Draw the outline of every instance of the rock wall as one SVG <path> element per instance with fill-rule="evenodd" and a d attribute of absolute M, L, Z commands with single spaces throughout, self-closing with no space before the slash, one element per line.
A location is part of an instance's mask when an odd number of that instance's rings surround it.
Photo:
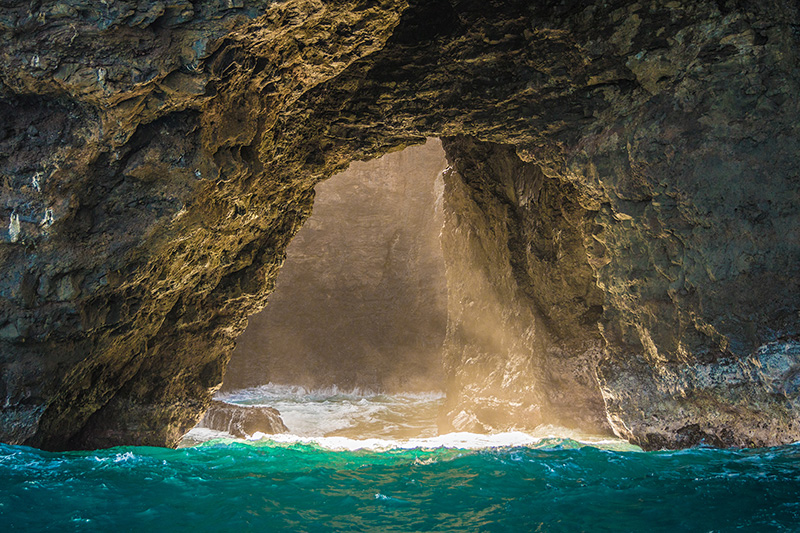
<path fill-rule="evenodd" d="M 577 384 L 592 372 L 569 370 L 598 359 L 595 375 L 612 431 L 646 447 L 776 444 L 798 440 L 799 219 L 797 154 L 800 142 L 798 5 L 788 0 L 561 1 L 383 0 L 194 3 L 66 0 L 59 2 L 6 2 L 0 20 L 4 46 L 0 53 L 0 178 L 3 188 L 0 299 L 0 440 L 54 449 L 130 444 L 174 445 L 207 407 L 247 316 L 261 309 L 274 284 L 287 244 L 310 212 L 315 183 L 358 161 L 434 137 L 465 139 L 453 147 L 452 204 L 468 211 L 450 227 L 475 228 L 476 236 L 456 237 L 481 261 L 480 289 L 458 288 L 465 296 L 500 298 L 477 304 L 496 313 L 505 338 L 496 357 L 484 348 L 494 341 L 457 330 L 474 319 L 451 298 L 448 336 L 470 344 L 501 391 L 490 395 L 481 375 L 458 371 L 470 361 L 469 351 L 448 350 L 451 416 L 497 429 L 512 423 L 495 414 L 509 407 L 533 425 L 570 395 L 555 383 Z M 549 276 L 558 276 L 557 230 L 568 238 L 565 253 L 579 288 L 588 286 L 586 263 L 596 282 L 572 305 L 576 292 L 557 278 L 549 290 Z M 469 150 L 507 161 L 496 168 L 479 165 Z M 553 200 L 530 202 L 541 178 L 553 195 Z M 600 344 L 591 326 L 560 328 L 598 315 Z M 493 370 L 527 369 L 506 383 Z M 491 396 L 500 400 L 484 417 L 479 404 Z M 534 205 L 553 218 L 535 225 Z M 597 406 L 596 397 L 581 391 L 582 405 Z"/>
<path fill-rule="evenodd" d="M 445 365 L 448 381 L 443 429 L 483 431 L 533 428 L 540 424 L 554 424 L 596 432 L 610 432 L 595 370 L 604 348 L 598 325 L 604 300 L 585 250 L 592 246 L 595 212 L 581 207 L 573 184 L 545 176 L 535 163 L 523 163 L 511 148 L 462 138 L 447 139 L 445 145 L 451 165 L 445 175 L 445 227 L 442 233 L 446 259 L 449 296 Z"/>
<path fill-rule="evenodd" d="M 436 181 L 446 166 L 441 142 L 433 139 L 421 146 L 416 146 L 367 162 L 354 162 L 347 171 L 317 185 L 313 214 L 289 245 L 286 260 L 265 310 L 250 318 L 248 328 L 238 339 L 222 387 L 230 389 L 261 385 L 269 382 L 298 384 L 310 388 L 337 386 L 344 389 L 360 388 L 391 392 L 441 390 L 443 383 L 441 354 L 446 328 L 446 288 L 444 261 L 439 240 L 442 226 L 441 185 Z"/>
<path fill-rule="evenodd" d="M 2 424 L 0 440 L 51 449 L 104 447 L 118 444 L 173 445 L 199 420 L 220 382 L 235 339 L 243 329 L 247 315 L 261 309 L 284 257 L 285 247 L 311 209 L 314 183 L 350 160 L 323 163 L 309 135 L 292 135 L 284 123 L 302 122 L 303 111 L 280 117 L 308 89 L 336 76 L 357 59 L 381 48 L 399 20 L 398 3 L 246 2 L 215 3 L 113 2 L 10 3 L 2 12 L 3 51 L 0 66 L 0 95 L 4 117 L 2 138 L 3 222 L 9 229 L 0 251 L 4 274 L 0 286 Z"/>

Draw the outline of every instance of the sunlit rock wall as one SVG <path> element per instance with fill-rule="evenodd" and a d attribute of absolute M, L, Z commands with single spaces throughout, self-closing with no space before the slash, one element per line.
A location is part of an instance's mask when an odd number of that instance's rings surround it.
<path fill-rule="evenodd" d="M 448 305 L 448 330 L 445 354 L 448 387 L 443 429 L 482 431 L 534 428 L 540 424 L 553 424 L 596 432 L 610 432 L 596 374 L 597 364 L 604 350 L 597 323 L 602 313 L 603 296 L 587 258 L 586 247 L 592 245 L 594 211 L 583 208 L 573 184 L 545 176 L 536 164 L 522 162 L 512 148 L 455 137 L 445 143 L 451 166 L 445 174 L 445 225 L 443 236 L 449 292 Z"/>
<path fill-rule="evenodd" d="M 400 3 L 234 1 L 230 2 L 74 1 L 54 3 L 6 2 L 0 12 L 0 178 L 4 234 L 0 247 L 0 440 L 52 449 L 105 447 L 118 444 L 175 445 L 203 414 L 220 382 L 235 339 L 245 327 L 247 315 L 260 309 L 273 285 L 288 242 L 310 212 L 315 182 L 343 168 L 355 153 L 325 163 L 311 135 L 286 133 L 293 126 L 315 128 L 298 117 L 281 114 L 311 88 L 338 75 L 356 60 L 381 48 L 399 21 Z"/>
<path fill-rule="evenodd" d="M 317 185 L 313 214 L 288 247 L 287 258 L 265 311 L 250 318 L 249 326 L 238 340 L 224 382 L 224 388 L 241 388 L 270 382 L 298 384 L 310 387 L 362 388 L 380 391 L 421 391 L 442 389 L 442 347 L 446 325 L 446 287 L 443 258 L 439 240 L 442 226 L 441 173 L 445 166 L 444 153 L 439 140 L 431 140 L 425 145 L 411 147 L 365 163 L 355 161 L 345 172 Z"/>

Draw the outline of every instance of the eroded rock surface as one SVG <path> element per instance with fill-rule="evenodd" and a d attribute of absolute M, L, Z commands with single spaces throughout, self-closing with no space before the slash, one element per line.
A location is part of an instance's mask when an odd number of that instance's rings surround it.
<path fill-rule="evenodd" d="M 48 448 L 102 447 L 121 443 L 175 445 L 205 410 L 220 381 L 235 338 L 243 328 L 247 314 L 260 308 L 283 261 L 285 245 L 311 210 L 314 182 L 331 171 L 304 140 L 277 123 L 303 122 L 302 114 L 281 115 L 308 89 L 339 74 L 356 59 L 380 48 L 400 18 L 397 4 L 295 2 L 280 4 L 236 1 L 216 4 L 106 2 L 45 3 L 32 12 L 30 3 L 19 2 L 4 10 L 1 88 L 3 111 L 3 168 L 5 221 L 19 220 L 19 233 L 9 231 L 3 246 L 0 321 L 4 332 L 2 356 L 3 440 Z"/>
<path fill-rule="evenodd" d="M 445 226 L 442 233 L 447 267 L 449 309 L 445 361 L 449 381 L 444 429 L 483 431 L 533 428 L 540 424 L 554 424 L 597 432 L 610 431 L 596 376 L 597 364 L 602 355 L 602 339 L 597 325 L 602 311 L 603 296 L 598 287 L 585 250 L 593 245 L 592 234 L 596 212 L 581 207 L 574 184 L 546 177 L 535 163 L 523 163 L 510 147 L 457 138 L 444 143 L 452 165 L 445 175 Z"/>
<path fill-rule="evenodd" d="M 452 227 L 468 233 L 451 237 L 472 257 L 447 266 L 465 274 L 477 262 L 474 287 L 449 279 L 464 299 L 450 299 L 449 342 L 462 338 L 465 346 L 447 345 L 450 422 L 497 429 L 554 419 L 597 425 L 604 415 L 589 378 L 595 378 L 612 431 L 646 447 L 777 444 L 800 439 L 797 401 L 800 243 L 798 5 L 788 0 L 499 2 L 359 0 L 331 3 L 311 0 L 190 2 L 6 2 L 0 17 L 4 46 L 0 53 L 0 178 L 3 188 L 0 299 L 0 440 L 54 449 L 131 444 L 174 445 L 207 408 L 246 317 L 264 306 L 290 239 L 310 213 L 314 184 L 349 164 L 432 137 L 450 138 Z M 465 333 L 472 320 L 470 302 L 494 314 L 504 339 Z M 575 389 L 582 413 L 568 407 Z M 490 392 L 499 403 L 481 409 Z"/>

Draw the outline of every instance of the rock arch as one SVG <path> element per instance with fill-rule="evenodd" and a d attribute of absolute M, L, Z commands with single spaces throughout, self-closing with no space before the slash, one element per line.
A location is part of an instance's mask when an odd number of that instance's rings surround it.
<path fill-rule="evenodd" d="M 191 2 L 76 1 L 7 7 L 0 24 L 6 44 L 0 68 L 0 170 L 3 179 L 4 219 L 13 229 L 0 247 L 4 275 L 0 285 L 1 440 L 53 449 L 133 444 L 174 445 L 206 408 L 246 317 L 263 306 L 292 237 L 312 209 L 313 185 L 356 159 L 367 159 L 435 135 L 444 138 L 453 168 L 449 180 L 452 270 L 478 276 L 451 301 L 448 358 L 450 424 L 496 428 L 551 420 L 607 427 L 647 448 L 693 445 L 763 445 L 797 440 L 798 362 L 798 145 L 797 6 L 789 1 L 593 2 L 322 0 Z M 498 318 L 490 336 L 472 328 L 471 297 Z M 493 405 L 471 380 L 488 375 L 500 386 Z"/>

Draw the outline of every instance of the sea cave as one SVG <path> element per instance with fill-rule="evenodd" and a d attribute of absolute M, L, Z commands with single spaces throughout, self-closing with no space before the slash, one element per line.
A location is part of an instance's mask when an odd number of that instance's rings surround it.
<path fill-rule="evenodd" d="M 0 5 L 0 177 L 2 184 L 0 259 L 0 440 L 4 457 L 75 457 L 108 449 L 174 449 L 208 410 L 215 396 L 271 382 L 392 393 L 441 392 L 436 419 L 438 434 L 533 434 L 541 427 L 558 427 L 628 443 L 643 454 L 630 461 L 661 461 L 672 450 L 707 450 L 715 459 L 766 447 L 790 458 L 800 435 L 800 100 L 800 6 L 787 0 L 618 1 L 426 0 L 137 0 L 11 2 Z M 726 504 L 719 499 L 720 513 L 696 514 L 692 526 L 754 527 L 763 522 L 721 518 Z M 462 522 L 427 522 L 433 509 L 394 530 L 470 530 Z M 399 512 L 406 503 L 378 491 L 374 500 Z M 783 507 L 769 516 L 786 525 L 800 517 Z M 534 527 L 536 513 L 521 512 L 517 526 Z M 480 527 L 512 528 L 496 516 Z M 277 529 L 316 530 L 288 520 Z M 792 488 L 775 501 L 797 502 Z M 678 514 L 663 523 L 682 529 Z M 346 251 L 357 263 L 342 263 Z"/>

